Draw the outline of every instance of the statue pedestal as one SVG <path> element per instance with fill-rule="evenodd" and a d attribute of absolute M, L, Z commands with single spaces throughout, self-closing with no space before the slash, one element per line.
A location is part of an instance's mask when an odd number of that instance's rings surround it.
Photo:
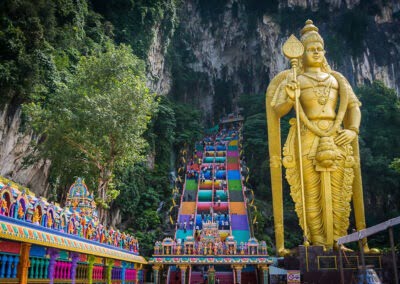
<path fill-rule="evenodd" d="M 313 283 L 340 283 L 340 267 L 339 252 L 335 250 L 324 251 L 322 246 L 298 246 L 296 255 L 284 258 L 285 268 L 291 270 L 296 270 L 295 264 L 299 265 L 297 269 L 301 271 L 302 277 L 302 281 Z M 345 279 L 345 283 L 354 283 L 351 281 L 356 281 L 359 268 L 361 261 L 359 251 L 353 252 L 346 252 L 342 255 L 344 279 Z M 365 256 L 365 261 L 367 265 L 373 267 L 376 272 L 382 279 L 385 274 L 390 271 L 391 267 L 390 265 L 385 267 L 386 260 L 390 260 L 390 256 L 381 254 L 370 254 Z"/>
<path fill-rule="evenodd" d="M 319 269 L 318 265 L 319 257 L 324 255 L 324 251 L 322 246 L 308 246 L 300 245 L 298 248 L 298 256 L 300 263 L 300 269 L 302 273 L 307 272 L 318 271 Z"/>

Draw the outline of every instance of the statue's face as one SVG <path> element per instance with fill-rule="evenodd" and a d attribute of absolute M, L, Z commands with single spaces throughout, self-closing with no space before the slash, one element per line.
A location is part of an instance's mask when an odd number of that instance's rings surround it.
<path fill-rule="evenodd" d="M 323 60 L 324 60 L 325 52 L 323 45 L 319 42 L 312 42 L 307 44 L 304 55 L 305 62 L 307 66 L 314 67 L 318 67 L 322 66 Z"/>

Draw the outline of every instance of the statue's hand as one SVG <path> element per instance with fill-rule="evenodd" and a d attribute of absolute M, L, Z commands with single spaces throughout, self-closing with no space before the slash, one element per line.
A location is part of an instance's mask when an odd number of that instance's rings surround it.
<path fill-rule="evenodd" d="M 286 92 L 289 98 L 293 101 L 295 101 L 296 96 L 299 97 L 300 93 L 300 87 L 298 82 L 294 80 L 293 75 L 294 74 L 289 74 L 287 78 L 287 83 L 285 87 Z"/>
<path fill-rule="evenodd" d="M 357 134 L 355 131 L 347 129 L 345 129 L 338 131 L 339 135 L 334 139 L 336 145 L 341 146 L 346 145 L 350 143 L 356 138 Z"/>

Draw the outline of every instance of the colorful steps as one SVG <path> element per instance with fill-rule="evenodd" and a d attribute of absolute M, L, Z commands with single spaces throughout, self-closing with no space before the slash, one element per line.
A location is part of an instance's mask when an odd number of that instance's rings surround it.
<path fill-rule="evenodd" d="M 231 226 L 232 234 L 239 245 L 242 242 L 247 242 L 250 237 L 250 230 L 243 190 L 242 181 L 241 182 L 240 164 L 239 155 L 238 140 L 236 139 L 230 142 L 228 146 L 227 157 L 228 186 L 229 191 L 230 203 L 230 210 Z M 248 282 L 251 283 L 256 283 L 254 282 Z"/>
<path fill-rule="evenodd" d="M 186 230 L 186 234 L 183 229 L 178 229 L 176 233 L 176 236 L 175 236 L 177 240 L 179 239 L 183 240 L 188 236 L 193 236 L 193 230 Z"/>
<path fill-rule="evenodd" d="M 245 215 L 247 214 L 246 209 L 244 203 L 245 202 L 230 202 L 230 214 L 233 215 L 237 215 L 237 214 L 241 215 Z"/>
<path fill-rule="evenodd" d="M 240 180 L 229 180 L 228 183 L 228 187 L 229 191 L 231 191 L 236 190 L 241 192 L 242 190 L 242 185 Z"/>
<path fill-rule="evenodd" d="M 195 213 L 196 206 L 196 202 L 182 202 L 181 207 L 181 214 L 186 215 L 190 215 Z"/>
<path fill-rule="evenodd" d="M 193 179 L 186 179 L 185 186 L 185 190 L 192 190 L 197 191 L 198 187 L 198 186 L 197 182 Z"/>
<path fill-rule="evenodd" d="M 175 235 L 176 239 L 184 240 L 188 236 L 194 236 L 194 230 L 197 226 L 201 230 L 203 223 L 215 218 L 214 222 L 217 222 L 220 235 L 223 241 L 228 235 L 233 235 L 238 245 L 248 241 L 250 237 L 250 229 L 243 189 L 239 155 L 238 138 L 237 132 L 228 132 L 228 137 L 216 137 L 216 141 L 229 141 L 227 146 L 219 145 L 215 146 L 211 145 L 203 145 L 213 141 L 210 139 L 204 139 L 205 143 L 200 143 L 196 144 L 196 155 L 202 163 L 198 167 L 199 169 L 212 168 L 207 170 L 203 171 L 204 180 L 202 182 L 200 172 L 197 180 L 193 179 L 186 179 L 183 195 L 183 201 L 181 204 L 180 214 L 178 218 L 179 225 Z M 217 267 L 216 277 L 220 284 L 234 283 L 234 274 L 232 270 L 228 271 L 223 267 Z M 257 283 L 255 271 L 245 270 L 242 273 L 242 283 Z M 191 270 L 190 283 L 204 283 L 203 273 L 197 269 Z M 180 283 L 180 277 L 178 269 L 170 273 L 169 283 Z M 190 226 L 190 218 L 194 216 L 194 225 Z M 223 188 L 222 180 L 225 180 L 227 188 Z M 184 221 L 186 224 L 186 233 L 183 227 Z"/>
<path fill-rule="evenodd" d="M 243 202 L 244 200 L 243 193 L 241 191 L 237 190 L 230 190 L 229 193 L 230 201 L 233 202 Z"/>

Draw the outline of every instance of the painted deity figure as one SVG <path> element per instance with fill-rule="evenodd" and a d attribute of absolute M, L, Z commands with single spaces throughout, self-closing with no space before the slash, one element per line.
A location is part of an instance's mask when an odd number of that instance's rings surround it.
<path fill-rule="evenodd" d="M 7 201 L 4 199 L 1 200 L 1 205 L 0 214 L 3 215 L 8 215 L 8 208 Z"/>
<path fill-rule="evenodd" d="M 52 228 L 53 224 L 53 221 L 52 216 L 49 212 L 47 215 L 48 215 L 47 222 L 47 226 L 48 228 Z"/>
<path fill-rule="evenodd" d="M 18 204 L 18 217 L 19 219 L 23 219 L 24 216 L 24 212 L 22 204 L 20 204 L 22 203 Z"/>
<path fill-rule="evenodd" d="M 276 244 L 279 254 L 286 254 L 283 237 L 282 177 L 281 162 L 286 169 L 286 178 L 290 186 L 290 193 L 295 203 L 295 210 L 300 221 L 300 225 L 305 233 L 305 243 L 323 246 L 327 249 L 335 247 L 338 238 L 347 234 L 349 225 L 350 203 L 353 198 L 357 229 L 365 228 L 365 222 L 359 161 L 358 137 L 361 118 L 360 103 L 347 80 L 339 73 L 332 70 L 326 61 L 324 42 L 313 22 L 309 19 L 301 32 L 300 40 L 304 48 L 303 56 L 299 58 L 295 78 L 293 70 L 287 70 L 280 73 L 271 81 L 267 91 L 267 112 L 274 213 L 275 223 Z M 295 117 L 290 120 L 290 130 L 283 151 L 283 160 L 281 156 L 281 145 L 277 138 L 280 134 L 280 118 L 288 114 L 295 107 L 296 95 L 299 102 L 298 111 L 300 135 Z M 300 154 L 302 158 L 302 170 L 304 182 L 304 190 L 301 185 Z M 298 138 L 302 144 L 299 150 Z"/>
<path fill-rule="evenodd" d="M 38 207 L 35 207 L 32 221 L 33 224 L 38 225 L 40 224 L 40 215 Z"/>

